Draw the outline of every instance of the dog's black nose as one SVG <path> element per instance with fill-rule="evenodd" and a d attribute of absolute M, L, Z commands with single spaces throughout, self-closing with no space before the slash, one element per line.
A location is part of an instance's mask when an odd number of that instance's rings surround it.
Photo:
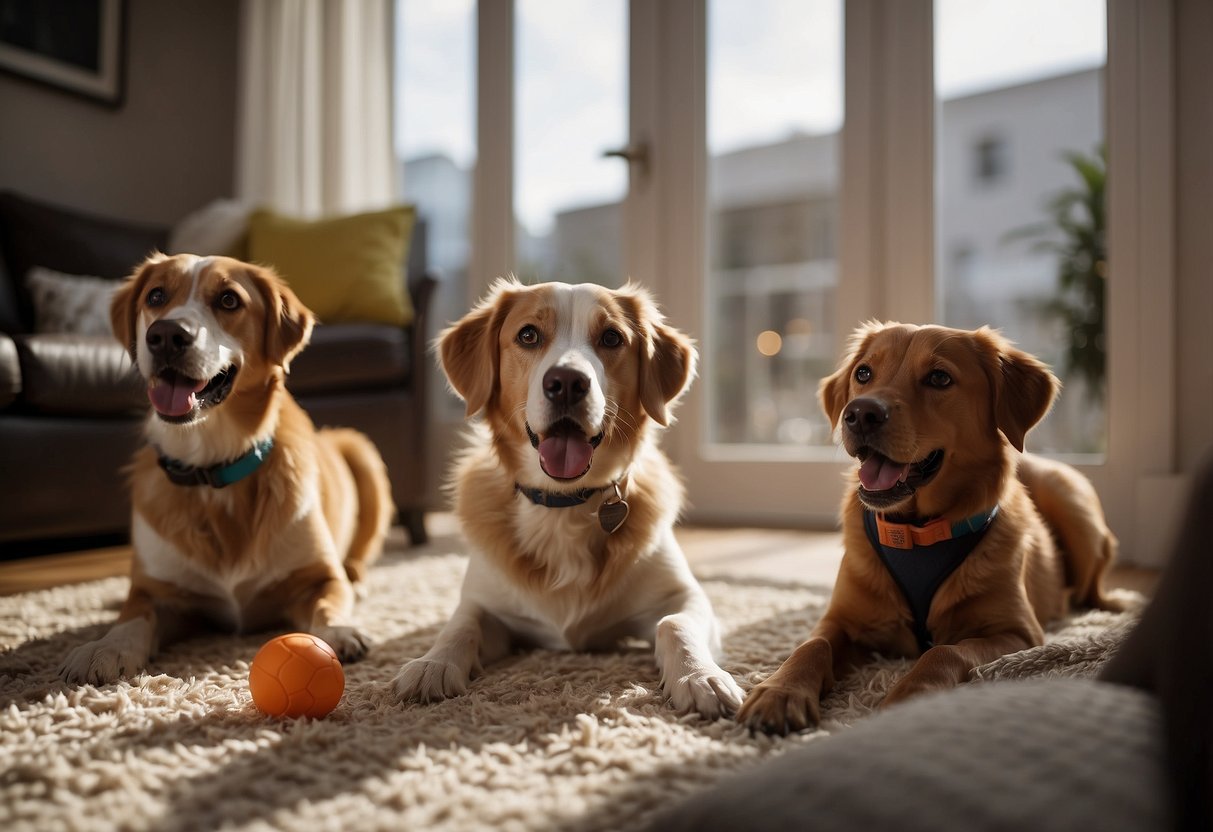
<path fill-rule="evenodd" d="M 546 398 L 555 404 L 569 406 L 575 404 L 585 398 L 590 388 L 590 380 L 588 376 L 580 371 L 569 367 L 554 366 L 548 369 L 543 376 L 543 387 Z"/>
<path fill-rule="evenodd" d="M 146 344 L 154 357 L 168 359 L 180 356 L 193 345 L 197 337 L 197 328 L 182 321 L 161 319 L 154 322 L 148 327 L 145 337 Z"/>
<path fill-rule="evenodd" d="M 851 401 L 846 407 L 843 414 L 843 420 L 849 429 L 862 433 L 870 432 L 879 428 L 888 421 L 890 414 L 887 405 L 883 402 L 877 399 L 869 397 L 859 397 Z"/>

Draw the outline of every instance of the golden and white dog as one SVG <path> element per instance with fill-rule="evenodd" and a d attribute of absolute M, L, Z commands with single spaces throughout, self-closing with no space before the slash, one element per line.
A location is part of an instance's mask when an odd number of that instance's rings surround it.
<path fill-rule="evenodd" d="M 609 649 L 628 636 L 653 640 L 665 695 L 675 708 L 714 717 L 734 711 L 743 697 L 737 683 L 717 665 L 721 637 L 710 603 L 691 573 L 672 531 L 683 502 L 683 486 L 654 440 L 654 425 L 668 425 L 671 407 L 693 378 L 696 354 L 689 339 L 665 323 L 645 291 L 632 286 L 613 291 L 594 285 L 545 284 L 529 287 L 501 280 L 477 307 L 439 337 L 440 358 L 451 385 L 466 402 L 468 416 L 484 411 L 484 421 L 453 473 L 454 508 L 473 547 L 457 609 L 425 656 L 406 663 L 394 681 L 395 694 L 405 700 L 432 701 L 465 693 L 472 676 L 516 645 L 579 650 Z"/>
<path fill-rule="evenodd" d="M 393 510 L 384 462 L 370 441 L 354 430 L 317 430 L 284 387 L 288 364 L 309 340 L 314 316 L 272 271 L 227 258 L 153 255 L 116 292 L 110 309 L 114 334 L 128 349 L 147 385 L 152 412 L 145 426 L 149 444 L 137 452 L 131 467 L 133 560 L 130 591 L 116 624 L 104 637 L 71 650 L 60 671 L 67 681 L 102 684 L 139 671 L 165 641 L 194 632 L 204 623 L 244 631 L 284 624 L 314 633 L 329 643 L 344 661 L 361 657 L 369 643 L 350 621 L 356 581 L 379 552 Z"/>

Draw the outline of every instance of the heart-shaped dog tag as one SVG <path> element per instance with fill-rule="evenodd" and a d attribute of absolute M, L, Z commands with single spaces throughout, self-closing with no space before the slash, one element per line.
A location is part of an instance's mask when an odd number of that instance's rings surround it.
<path fill-rule="evenodd" d="M 629 504 L 621 499 L 613 502 L 605 502 L 600 505 L 597 513 L 600 526 L 609 535 L 616 531 L 627 519 L 629 512 Z"/>
<path fill-rule="evenodd" d="M 601 527 L 608 536 L 616 531 L 627 519 L 629 512 L 629 505 L 623 498 L 619 485 L 617 481 L 614 485 L 614 498 L 605 500 L 599 507 L 597 515 Z"/>

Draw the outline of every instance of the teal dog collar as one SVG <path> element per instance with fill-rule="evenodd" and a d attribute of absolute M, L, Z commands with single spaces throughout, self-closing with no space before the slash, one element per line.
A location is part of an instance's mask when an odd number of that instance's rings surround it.
<path fill-rule="evenodd" d="M 208 485 L 214 488 L 222 488 L 235 483 L 254 473 L 266 459 L 274 444 L 272 436 L 256 444 L 250 451 L 234 460 L 209 467 L 197 467 L 160 455 L 157 460 L 173 484 L 190 486 L 199 485 Z"/>

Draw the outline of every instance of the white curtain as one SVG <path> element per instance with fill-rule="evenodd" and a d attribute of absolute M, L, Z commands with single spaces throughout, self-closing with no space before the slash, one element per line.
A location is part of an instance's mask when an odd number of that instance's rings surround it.
<path fill-rule="evenodd" d="M 391 0 L 242 0 L 237 196 L 243 201 L 299 216 L 316 217 L 384 207 L 395 199 L 396 176 L 391 133 Z"/>

